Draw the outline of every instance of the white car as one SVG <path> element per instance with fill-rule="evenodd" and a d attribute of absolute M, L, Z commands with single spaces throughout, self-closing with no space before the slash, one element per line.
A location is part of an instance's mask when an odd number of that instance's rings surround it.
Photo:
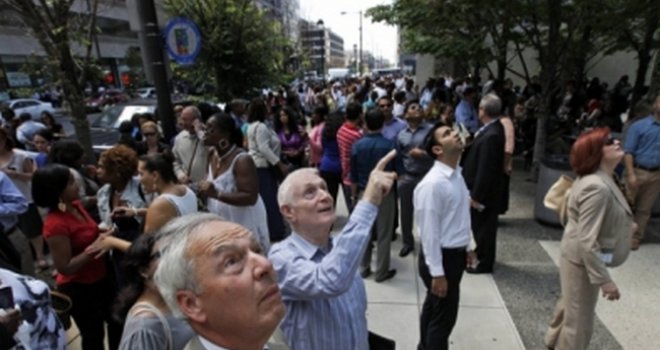
<path fill-rule="evenodd" d="M 155 87 L 146 87 L 142 88 L 138 88 L 136 92 L 139 97 L 144 99 L 151 98 L 155 98 L 156 96 L 156 91 Z"/>
<path fill-rule="evenodd" d="M 17 117 L 24 113 L 29 113 L 32 117 L 33 120 L 39 120 L 42 112 L 48 112 L 55 115 L 55 110 L 50 102 L 43 102 L 39 100 L 35 99 L 15 99 L 13 100 L 9 100 L 2 103 L 0 110 L 7 108 L 12 109 Z"/>

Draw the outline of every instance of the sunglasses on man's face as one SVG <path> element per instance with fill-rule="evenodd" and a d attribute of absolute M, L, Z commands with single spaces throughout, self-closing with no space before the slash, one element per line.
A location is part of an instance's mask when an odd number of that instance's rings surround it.
<path fill-rule="evenodd" d="M 379 104 L 379 108 L 388 108 L 392 107 L 392 104 Z"/>
<path fill-rule="evenodd" d="M 147 133 L 143 133 L 144 136 L 147 137 L 155 136 L 157 134 L 155 133 L 149 132 Z"/>

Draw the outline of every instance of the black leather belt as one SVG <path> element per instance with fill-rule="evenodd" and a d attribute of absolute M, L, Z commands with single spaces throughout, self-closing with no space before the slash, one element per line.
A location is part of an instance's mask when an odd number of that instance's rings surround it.
<path fill-rule="evenodd" d="M 442 247 L 442 251 L 447 252 L 466 252 L 467 248 L 465 245 L 464 247 L 460 247 L 450 248 Z"/>
<path fill-rule="evenodd" d="M 656 172 L 654 171 L 660 170 L 660 167 L 647 167 L 639 165 L 635 165 L 636 168 L 651 172 Z"/>

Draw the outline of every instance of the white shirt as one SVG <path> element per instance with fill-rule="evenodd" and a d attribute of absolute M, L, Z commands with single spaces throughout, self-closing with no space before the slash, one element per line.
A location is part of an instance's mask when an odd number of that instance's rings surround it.
<path fill-rule="evenodd" d="M 229 350 L 220 346 L 216 345 L 203 337 L 199 335 L 198 334 L 198 339 L 205 349 L 210 350 Z"/>
<path fill-rule="evenodd" d="M 426 262 L 432 277 L 444 276 L 444 272 L 442 256 L 442 248 L 454 248 L 467 247 L 470 243 L 471 226 L 470 215 L 470 195 L 462 175 L 461 167 L 454 169 L 441 162 L 436 160 L 433 166 L 416 187 L 414 193 L 414 202 L 415 220 L 418 224 Z"/>

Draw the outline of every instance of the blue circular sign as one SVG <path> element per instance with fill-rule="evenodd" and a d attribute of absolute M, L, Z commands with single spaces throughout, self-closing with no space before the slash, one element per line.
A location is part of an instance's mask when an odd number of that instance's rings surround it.
<path fill-rule="evenodd" d="M 177 63 L 185 65 L 194 63 L 195 60 L 201 49 L 202 44 L 200 31 L 194 22 L 186 18 L 180 17 L 176 17 L 169 20 L 166 26 L 164 36 L 167 50 L 170 55 Z"/>

